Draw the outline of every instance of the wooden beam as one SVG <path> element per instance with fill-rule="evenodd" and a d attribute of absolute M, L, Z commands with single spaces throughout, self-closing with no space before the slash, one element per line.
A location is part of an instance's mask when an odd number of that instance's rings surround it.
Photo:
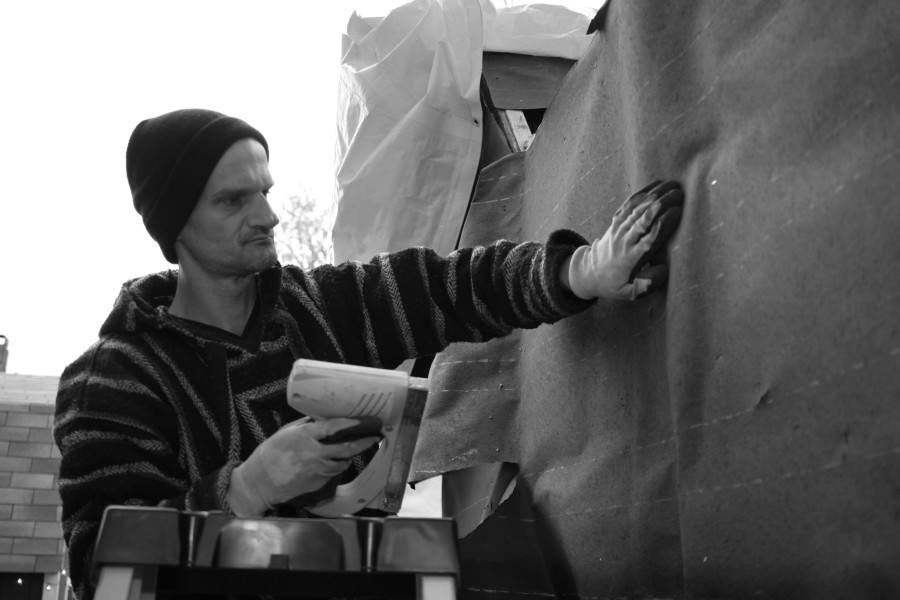
<path fill-rule="evenodd" d="M 518 110 L 498 110 L 497 115 L 498 121 L 510 147 L 513 152 L 526 151 L 531 144 L 534 136 L 531 132 L 523 112 Z"/>

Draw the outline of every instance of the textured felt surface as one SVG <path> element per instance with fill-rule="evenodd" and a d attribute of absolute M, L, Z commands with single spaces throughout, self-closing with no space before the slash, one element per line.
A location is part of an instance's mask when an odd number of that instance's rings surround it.
<path fill-rule="evenodd" d="M 562 81 L 575 61 L 557 57 L 539 57 L 527 55 L 507 53 L 484 52 L 482 63 L 482 74 L 489 88 L 493 106 L 498 109 L 509 110 L 544 109 L 550 104 Z"/>
<path fill-rule="evenodd" d="M 589 237 L 601 235 L 622 199 L 655 178 L 678 178 L 687 190 L 683 221 L 667 251 L 671 277 L 667 290 L 633 303 L 601 302 L 584 314 L 484 346 L 454 346 L 434 361 L 429 414 L 416 464 L 421 477 L 484 462 L 509 461 L 520 465 L 516 490 L 498 511 L 462 542 L 465 598 L 577 597 L 770 598 L 900 598 L 900 265 L 900 4 L 892 0 L 862 2 L 612 1 L 606 25 L 563 82 L 529 150 L 484 170 L 461 243 L 508 238 L 541 240 L 556 228 L 571 227 Z"/>

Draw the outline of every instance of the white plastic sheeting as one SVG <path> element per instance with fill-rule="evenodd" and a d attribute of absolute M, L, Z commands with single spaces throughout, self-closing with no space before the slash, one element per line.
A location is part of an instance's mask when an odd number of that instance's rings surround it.
<path fill-rule="evenodd" d="M 486 0 L 482 2 L 483 11 L 484 51 L 503 52 L 543 56 L 550 56 L 577 60 L 584 54 L 592 37 L 586 34 L 589 23 L 597 12 L 597 8 L 577 8 L 548 4 L 526 4 L 515 6 L 498 7 Z"/>
<path fill-rule="evenodd" d="M 335 263 L 350 259 L 366 260 L 376 253 L 423 245 L 445 252 L 453 250 L 474 179 L 480 151 L 482 114 L 479 98 L 482 41 L 481 10 L 479 0 L 415 1 L 394 10 L 374 26 L 354 13 L 348 24 L 340 73 L 336 192 L 337 210 L 333 233 Z"/>
<path fill-rule="evenodd" d="M 338 96 L 335 204 L 332 232 L 335 264 L 348 260 L 367 260 L 376 254 L 416 246 L 428 246 L 445 255 L 454 249 L 474 184 L 481 149 L 482 117 L 479 90 L 482 54 L 486 50 L 578 58 L 588 45 L 589 37 L 584 35 L 590 19 L 589 10 L 576 11 L 559 6 L 542 4 L 497 8 L 486 0 L 415 0 L 393 10 L 384 18 L 364 19 L 354 13 L 349 20 L 344 38 Z"/>

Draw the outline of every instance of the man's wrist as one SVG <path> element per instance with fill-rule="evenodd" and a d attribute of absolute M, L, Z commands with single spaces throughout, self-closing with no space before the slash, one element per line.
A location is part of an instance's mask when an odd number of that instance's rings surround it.
<path fill-rule="evenodd" d="M 561 264 L 559 275 L 559 281 L 565 291 L 572 293 L 569 276 L 569 271 L 572 258 L 571 254 L 565 258 Z"/>
<path fill-rule="evenodd" d="M 560 273 L 560 282 L 571 294 L 583 300 L 591 300 L 597 297 L 592 291 L 587 280 L 590 276 L 591 265 L 590 260 L 591 245 L 582 245 L 575 249 L 574 252 L 563 261 Z"/>
<path fill-rule="evenodd" d="M 234 514 L 239 517 L 256 517 L 260 516 L 269 508 L 266 502 L 259 495 L 254 488 L 246 479 L 242 468 L 244 465 L 243 463 L 232 470 L 231 477 L 226 497 L 229 506 Z"/>

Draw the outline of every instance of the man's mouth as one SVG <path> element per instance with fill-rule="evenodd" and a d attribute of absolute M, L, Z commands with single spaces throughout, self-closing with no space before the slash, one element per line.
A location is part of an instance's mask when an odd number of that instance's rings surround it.
<path fill-rule="evenodd" d="M 274 236 L 259 236 L 250 239 L 245 243 L 252 244 L 266 244 L 264 245 L 274 244 Z"/>

